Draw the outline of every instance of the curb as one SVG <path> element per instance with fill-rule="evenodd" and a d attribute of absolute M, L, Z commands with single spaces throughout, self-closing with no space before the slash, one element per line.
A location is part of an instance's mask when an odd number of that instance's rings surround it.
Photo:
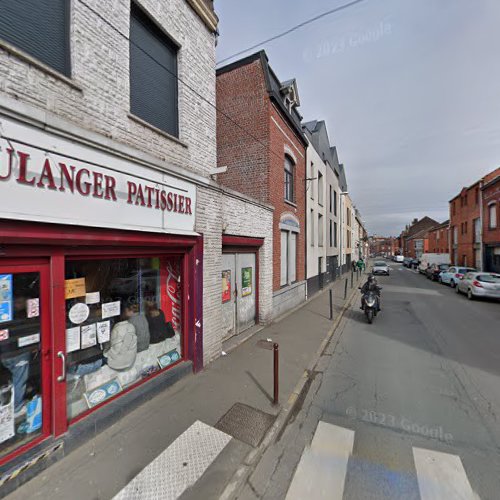
<path fill-rule="evenodd" d="M 231 479 L 220 496 L 220 500 L 229 500 L 235 498 L 253 471 L 253 467 L 262 456 L 266 450 L 279 436 L 286 426 L 290 417 L 293 413 L 302 393 L 307 386 L 310 375 L 313 371 L 344 316 L 345 313 L 350 306 L 358 288 L 353 288 L 350 294 L 347 298 L 340 312 L 333 322 L 332 326 L 328 331 L 319 348 L 293 390 L 287 401 L 280 411 L 275 421 L 259 446 L 248 453 L 243 462 L 233 475 Z"/>

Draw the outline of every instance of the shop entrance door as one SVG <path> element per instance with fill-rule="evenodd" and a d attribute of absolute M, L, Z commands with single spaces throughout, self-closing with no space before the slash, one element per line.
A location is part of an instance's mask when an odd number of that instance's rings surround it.
<path fill-rule="evenodd" d="M 255 324 L 256 308 L 256 253 L 224 253 L 222 260 L 222 311 L 223 341 L 249 328 Z"/>
<path fill-rule="evenodd" d="M 51 403 L 51 346 L 48 265 L 45 261 L 27 263 L 17 262 L 0 263 L 0 465 L 39 442 L 52 432 Z"/>

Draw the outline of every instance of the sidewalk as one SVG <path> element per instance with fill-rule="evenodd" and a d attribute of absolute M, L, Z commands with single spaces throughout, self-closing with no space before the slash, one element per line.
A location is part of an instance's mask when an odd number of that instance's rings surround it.
<path fill-rule="evenodd" d="M 110 499 L 198 419 L 212 427 L 238 402 L 275 416 L 284 408 L 289 411 L 299 396 L 291 397 L 299 382 L 335 323 L 329 319 L 329 293 L 325 289 L 277 323 L 269 325 L 235 348 L 226 356 L 221 356 L 200 373 L 186 377 L 122 418 L 119 422 L 94 437 L 85 444 L 9 495 L 9 499 L 38 499 L 65 500 Z M 206 482 L 208 488 L 203 490 L 203 498 L 218 498 L 233 474 L 256 448 L 233 438 L 219 461 L 209 473 L 217 480 Z M 342 314 L 345 305 L 357 290 L 356 274 L 352 290 L 349 273 L 332 283 L 334 302 L 334 320 Z M 268 338 L 279 343 L 280 357 L 280 406 L 273 406 L 272 352 L 256 345 L 257 341 Z M 345 281 L 348 276 L 347 301 L 343 300 Z M 274 426 L 279 422 L 287 423 L 282 411 Z"/>

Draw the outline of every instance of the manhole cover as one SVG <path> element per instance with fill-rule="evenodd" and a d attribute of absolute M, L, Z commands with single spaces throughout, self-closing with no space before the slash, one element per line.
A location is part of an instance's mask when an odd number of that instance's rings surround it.
<path fill-rule="evenodd" d="M 214 427 L 252 446 L 257 447 L 274 421 L 275 417 L 260 410 L 241 403 L 236 403 L 217 423 Z"/>

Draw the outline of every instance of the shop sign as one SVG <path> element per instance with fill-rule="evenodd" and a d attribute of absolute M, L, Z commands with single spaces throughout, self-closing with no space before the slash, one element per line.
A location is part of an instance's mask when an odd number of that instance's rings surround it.
<path fill-rule="evenodd" d="M 164 313 L 167 322 L 171 322 L 175 332 L 180 333 L 182 320 L 181 315 L 182 298 L 181 281 L 181 262 L 179 258 L 175 257 L 166 259 L 166 269 L 167 273 L 166 278 L 166 290 L 165 305 L 166 307 Z"/>
<path fill-rule="evenodd" d="M 0 138 L 0 187 L 2 194 L 0 217 L 14 219 L 160 232 L 194 232 L 196 189 L 195 185 L 160 171 L 25 125 L 1 116 L 0 123 L 2 131 Z"/>
<path fill-rule="evenodd" d="M 252 267 L 246 267 L 241 269 L 242 275 L 242 297 L 244 297 L 252 294 Z"/>
<path fill-rule="evenodd" d="M 222 304 L 231 300 L 231 270 L 223 270 L 222 273 Z"/>

